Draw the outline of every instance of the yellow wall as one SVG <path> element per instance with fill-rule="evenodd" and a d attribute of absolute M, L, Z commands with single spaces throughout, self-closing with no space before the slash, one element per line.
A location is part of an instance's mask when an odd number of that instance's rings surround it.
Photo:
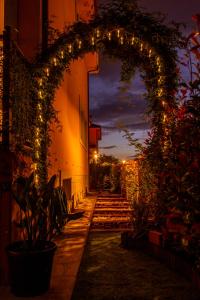
<path fill-rule="evenodd" d="M 88 188 L 88 137 L 86 137 L 86 143 L 84 143 L 81 137 L 81 124 L 80 113 L 86 124 L 86 133 L 88 136 L 88 72 L 96 70 L 97 66 L 97 55 L 87 54 L 84 59 L 79 59 L 70 64 L 70 73 L 65 73 L 63 82 L 61 88 L 57 91 L 55 99 L 55 107 L 58 112 L 59 110 L 58 116 L 60 123 L 58 128 L 56 123 L 52 125 L 52 144 L 50 150 L 50 159 L 51 165 L 49 169 L 49 175 L 61 172 L 61 180 L 68 178 L 72 178 L 72 195 L 74 195 L 75 203 L 80 199 L 81 199 Z M 54 21 L 52 26 L 62 31 L 64 26 L 72 24 L 78 17 L 78 5 L 77 1 L 71 0 L 61 0 L 57 1 L 49 0 L 49 18 Z M 56 16 L 53 18 L 50 16 Z"/>
<path fill-rule="evenodd" d="M 0 34 L 2 34 L 4 27 L 4 0 L 0 0 Z"/>

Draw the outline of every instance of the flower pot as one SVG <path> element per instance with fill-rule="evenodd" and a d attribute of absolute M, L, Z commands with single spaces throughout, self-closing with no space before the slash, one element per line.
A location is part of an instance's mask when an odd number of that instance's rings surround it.
<path fill-rule="evenodd" d="M 40 241 L 35 249 L 28 250 L 24 248 L 24 241 L 18 241 L 9 245 L 6 250 L 7 250 L 8 259 L 10 271 L 10 280 L 11 290 L 14 295 L 23 297 L 40 295 L 45 292 L 49 289 L 53 259 L 54 254 L 57 247 L 55 243 L 48 241 Z"/>

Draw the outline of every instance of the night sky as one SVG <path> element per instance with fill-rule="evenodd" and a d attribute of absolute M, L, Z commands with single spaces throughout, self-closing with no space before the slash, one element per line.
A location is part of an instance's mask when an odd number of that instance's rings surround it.
<path fill-rule="evenodd" d="M 93 122 L 102 126 L 102 140 L 99 144 L 100 148 L 100 153 L 117 156 L 121 159 L 130 159 L 135 153 L 133 147 L 128 146 L 127 140 L 123 137 L 124 133 L 119 129 L 125 127 L 135 134 L 134 137 L 138 138 L 142 143 L 147 136 L 147 132 L 150 127 L 145 112 L 147 107 L 147 103 L 144 99 L 145 87 L 138 74 L 132 80 L 130 85 L 120 83 L 120 61 L 112 61 L 106 57 L 100 56 L 100 70 L 99 74 L 90 76 L 90 112 Z M 140 7 L 149 12 L 163 12 L 166 16 L 166 23 L 173 21 L 179 22 L 183 22 L 187 25 L 185 30 L 185 34 L 195 28 L 195 25 L 191 18 L 195 14 L 200 13 L 200 0 L 170 0 L 166 1 L 160 0 L 140 0 L 138 2 Z M 126 88 L 126 92 L 124 92 L 124 88 Z"/>

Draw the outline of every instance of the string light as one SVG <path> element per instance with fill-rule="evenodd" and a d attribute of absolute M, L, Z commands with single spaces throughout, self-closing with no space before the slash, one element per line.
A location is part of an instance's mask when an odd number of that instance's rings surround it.
<path fill-rule="evenodd" d="M 100 36 L 100 30 L 98 28 L 96 31 L 96 37 L 99 38 Z"/>
<path fill-rule="evenodd" d="M 158 84 L 161 84 L 162 83 L 162 79 L 161 75 L 158 79 Z"/>
<path fill-rule="evenodd" d="M 39 151 L 36 151 L 35 154 L 35 156 L 38 160 L 39 158 Z"/>
<path fill-rule="evenodd" d="M 41 113 L 39 116 L 39 120 L 42 124 L 43 123 L 43 119 Z"/>
<path fill-rule="evenodd" d="M 131 40 L 131 45 L 133 45 L 135 40 L 135 37 L 132 37 Z"/>
<path fill-rule="evenodd" d="M 140 51 L 143 51 L 143 43 L 141 43 L 140 46 Z"/>
<path fill-rule="evenodd" d="M 163 122 L 164 124 L 167 120 L 167 118 L 166 114 L 163 114 Z"/>
<path fill-rule="evenodd" d="M 94 47 L 95 43 L 95 40 L 93 36 L 91 39 L 92 46 L 93 45 Z"/>
<path fill-rule="evenodd" d="M 35 184 L 38 185 L 39 183 L 39 179 L 38 174 L 35 174 L 34 178 L 35 180 Z"/>
<path fill-rule="evenodd" d="M 53 62 L 54 66 L 57 66 L 57 58 L 53 58 Z"/>
<path fill-rule="evenodd" d="M 152 55 L 152 49 L 149 49 L 149 59 Z"/>
<path fill-rule="evenodd" d="M 120 44 L 123 45 L 124 43 L 124 37 L 122 35 L 120 38 Z"/>
<path fill-rule="evenodd" d="M 119 39 L 120 35 L 120 30 L 118 28 L 117 32 L 117 36 Z"/>
<path fill-rule="evenodd" d="M 48 67 L 46 69 L 45 67 L 45 72 L 47 77 L 49 77 L 50 73 L 50 71 Z"/>
<path fill-rule="evenodd" d="M 158 56 L 156 59 L 156 64 L 159 65 L 160 65 L 160 58 Z"/>
<path fill-rule="evenodd" d="M 81 49 L 82 45 L 82 41 L 80 39 L 78 42 L 78 49 Z"/>
<path fill-rule="evenodd" d="M 42 106 L 39 102 L 37 106 L 39 111 L 41 111 L 42 110 Z"/>
<path fill-rule="evenodd" d="M 35 143 L 38 148 L 40 146 L 40 142 L 39 138 L 36 138 Z"/>
<path fill-rule="evenodd" d="M 159 74 L 161 71 L 161 65 L 159 65 L 158 70 Z"/>
<path fill-rule="evenodd" d="M 108 36 L 109 41 L 111 41 L 111 31 L 110 33 L 109 31 Z"/>
<path fill-rule="evenodd" d="M 70 44 L 69 43 L 68 48 L 69 53 L 72 53 L 72 45 Z"/>
<path fill-rule="evenodd" d="M 163 93 L 163 89 L 161 87 L 158 91 L 158 96 L 161 97 Z"/>
<path fill-rule="evenodd" d="M 42 90 L 40 90 L 39 89 L 38 94 L 39 99 L 42 99 L 43 98 L 42 94 Z"/>
<path fill-rule="evenodd" d="M 41 78 L 39 78 L 38 81 L 39 86 L 41 87 L 43 84 L 43 79 Z"/>
<path fill-rule="evenodd" d="M 62 49 L 60 53 L 61 59 L 64 59 L 64 51 Z"/>

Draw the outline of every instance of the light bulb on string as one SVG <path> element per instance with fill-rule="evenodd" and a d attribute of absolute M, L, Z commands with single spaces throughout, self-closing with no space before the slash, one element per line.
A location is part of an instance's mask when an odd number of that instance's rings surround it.
<path fill-rule="evenodd" d="M 57 66 L 57 58 L 55 56 L 53 59 L 53 65 L 56 66 Z"/>
<path fill-rule="evenodd" d="M 140 50 L 142 53 L 143 49 L 143 43 L 141 43 L 140 46 Z"/>
<path fill-rule="evenodd" d="M 108 32 L 108 38 L 110 42 L 111 40 L 111 32 Z"/>
<path fill-rule="evenodd" d="M 124 37 L 122 35 L 120 38 L 120 44 L 123 45 L 124 43 Z"/>
<path fill-rule="evenodd" d="M 39 120 L 42 124 L 43 123 L 43 119 L 41 113 L 39 116 Z"/>
<path fill-rule="evenodd" d="M 72 45 L 70 43 L 68 46 L 68 52 L 71 53 L 72 53 Z"/>
<path fill-rule="evenodd" d="M 133 45 L 135 41 L 135 37 L 133 36 L 131 39 L 131 45 Z"/>
<path fill-rule="evenodd" d="M 39 89 L 38 94 L 39 99 L 42 99 L 43 98 L 42 94 L 42 90 L 40 90 Z"/>
<path fill-rule="evenodd" d="M 151 58 L 152 54 L 152 49 L 149 49 L 149 58 Z"/>
<path fill-rule="evenodd" d="M 46 69 L 45 67 L 45 72 L 47 77 L 49 77 L 50 73 L 50 71 L 48 67 Z"/>
<path fill-rule="evenodd" d="M 39 158 L 39 151 L 36 151 L 35 154 L 35 156 L 38 160 Z"/>
<path fill-rule="evenodd" d="M 117 29 L 117 35 L 118 39 L 120 36 L 120 31 L 121 30 Z"/>
<path fill-rule="evenodd" d="M 94 47 L 95 43 L 95 40 L 93 36 L 91 39 L 92 46 L 93 45 Z"/>
<path fill-rule="evenodd" d="M 158 56 L 156 59 L 156 63 L 159 67 L 160 63 L 160 58 Z"/>
<path fill-rule="evenodd" d="M 161 87 L 158 91 L 158 95 L 160 98 L 163 94 L 163 89 Z"/>
<path fill-rule="evenodd" d="M 61 59 L 64 59 L 64 52 L 65 51 L 61 50 L 60 55 Z"/>
<path fill-rule="evenodd" d="M 43 110 L 42 109 L 42 107 L 41 103 L 38 103 L 37 106 L 39 111 Z"/>
<path fill-rule="evenodd" d="M 43 85 L 43 79 L 42 78 L 38 78 L 38 83 L 40 87 Z"/>
<path fill-rule="evenodd" d="M 78 49 L 81 49 L 82 45 L 82 41 L 80 39 L 78 42 Z"/>
<path fill-rule="evenodd" d="M 100 36 L 100 30 L 98 28 L 96 31 L 96 37 L 99 38 Z"/>
<path fill-rule="evenodd" d="M 167 118 L 166 114 L 163 114 L 163 122 L 164 124 L 167 120 Z"/>

